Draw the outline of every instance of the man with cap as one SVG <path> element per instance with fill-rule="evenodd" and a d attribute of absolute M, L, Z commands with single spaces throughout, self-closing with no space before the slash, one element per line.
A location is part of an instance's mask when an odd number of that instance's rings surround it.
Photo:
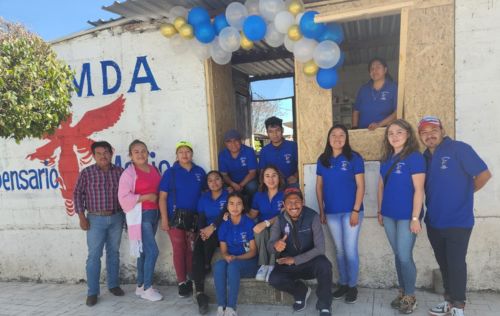
<path fill-rule="evenodd" d="M 218 160 L 219 170 L 222 174 L 225 183 L 235 191 L 242 192 L 246 197 L 248 201 L 251 201 L 254 194 L 257 190 L 258 186 L 256 175 L 257 175 L 257 161 L 254 149 L 241 143 L 241 136 L 239 132 L 233 129 L 230 129 L 224 135 L 224 141 L 226 148 L 219 153 Z"/>
<path fill-rule="evenodd" d="M 331 315 L 332 294 L 331 290 L 332 282 L 332 265 L 325 255 L 325 240 L 318 213 L 303 205 L 303 197 L 299 188 L 287 188 L 284 195 L 284 205 L 285 211 L 280 214 L 271 229 L 271 234 L 268 246 L 269 252 L 274 253 L 279 257 L 276 265 L 269 278 L 270 285 L 281 291 L 285 291 L 294 297 L 293 309 L 298 312 L 304 310 L 311 291 L 300 279 L 317 279 L 318 285 L 316 291 L 318 299 L 316 307 L 320 312 L 320 316 L 327 316 Z"/>
<path fill-rule="evenodd" d="M 265 124 L 266 130 L 270 140 L 270 143 L 262 148 L 259 159 L 259 169 L 263 170 L 267 165 L 275 165 L 284 176 L 288 186 L 298 186 L 298 150 L 296 142 L 285 140 L 283 137 L 283 131 L 282 120 L 274 116 L 266 119 Z"/>
<path fill-rule="evenodd" d="M 426 116 L 419 123 L 418 128 L 420 139 L 427 148 L 424 153 L 427 162 L 426 183 L 425 187 L 427 212 L 425 218 L 427 233 L 442 275 L 445 292 L 444 296 L 445 301 L 431 308 L 429 313 L 436 316 L 445 315 L 459 316 L 464 315 L 466 284 L 467 278 L 466 257 L 469 240 L 474 223 L 473 204 L 473 194 L 485 185 L 492 176 L 485 163 L 469 145 L 462 142 L 453 140 L 446 136 L 439 118 L 432 116 Z"/>

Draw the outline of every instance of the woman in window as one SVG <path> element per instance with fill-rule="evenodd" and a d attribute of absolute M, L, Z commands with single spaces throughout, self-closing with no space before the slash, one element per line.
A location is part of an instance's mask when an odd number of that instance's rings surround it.
<path fill-rule="evenodd" d="M 244 215 L 244 203 L 242 193 L 234 192 L 228 195 L 227 210 L 229 213 L 229 219 L 221 224 L 218 231 L 218 236 L 220 243 L 220 248 L 223 259 L 219 260 L 214 267 L 214 280 L 218 307 L 217 316 L 237 316 L 236 307 L 238 296 L 240 282 L 240 278 L 249 278 L 254 277 L 257 270 L 257 251 L 253 231 L 254 223 L 250 218 Z"/>
<path fill-rule="evenodd" d="M 333 293 L 333 299 L 340 299 L 345 296 L 346 303 L 355 303 L 357 299 L 357 285 L 359 268 L 358 241 L 361 224 L 363 217 L 363 198 L 365 189 L 364 172 L 364 162 L 362 157 L 350 148 L 348 132 L 345 126 L 339 124 L 334 126 L 328 131 L 325 149 L 319 158 L 317 164 L 317 174 L 316 191 L 320 213 L 321 223 L 327 224 L 335 244 L 336 250 L 337 267 L 339 272 L 338 290 Z"/>
<path fill-rule="evenodd" d="M 198 203 L 198 226 L 200 230 L 195 242 L 193 254 L 193 275 L 196 291 L 196 298 L 198 305 L 200 314 L 206 314 L 208 311 L 208 297 L 204 292 L 204 282 L 205 276 L 211 269 L 211 263 L 212 257 L 219 244 L 216 231 L 221 223 L 222 217 L 226 206 L 228 195 L 228 191 L 223 188 L 223 176 L 219 171 L 213 170 L 207 174 L 207 183 L 209 191 L 202 194 Z"/>
<path fill-rule="evenodd" d="M 267 281 L 274 267 L 275 259 L 274 255 L 268 253 L 267 246 L 270 236 L 270 227 L 276 220 L 283 207 L 283 202 L 284 198 L 283 190 L 285 186 L 285 180 L 278 168 L 272 165 L 269 165 L 261 171 L 260 178 L 260 184 L 259 191 L 255 193 L 253 200 L 251 209 L 248 216 L 253 219 L 257 218 L 258 223 L 254 227 L 255 238 L 259 255 L 257 260 L 260 266 L 255 279 L 262 281 Z"/>
<path fill-rule="evenodd" d="M 391 76 L 389 75 L 387 63 L 382 58 L 373 58 L 368 65 L 370 80 L 359 89 L 354 106 L 352 116 L 352 128 L 367 128 L 374 131 L 376 128 L 386 126 L 396 118 L 397 98 L 397 86 L 393 81 Z"/>
<path fill-rule="evenodd" d="M 126 213 L 129 237 L 131 244 L 132 253 L 137 257 L 137 287 L 135 293 L 142 298 L 151 301 L 158 301 L 162 299 L 162 295 L 157 290 L 152 287 L 153 274 L 159 251 L 155 238 L 158 226 L 159 219 L 158 190 L 161 178 L 159 171 L 152 165 L 148 163 L 148 158 L 149 152 L 145 143 L 139 140 L 134 140 L 129 146 L 129 155 L 132 162 L 121 175 L 119 185 L 119 202 Z"/>
<path fill-rule="evenodd" d="M 412 313 L 416 307 L 417 303 L 415 295 L 416 269 L 412 254 L 416 239 L 416 235 L 421 231 L 421 214 L 423 203 L 426 166 L 423 155 L 418 151 L 418 143 L 413 129 L 408 122 L 398 119 L 389 124 L 386 130 L 383 145 L 383 158 L 381 163 L 378 190 L 378 221 L 384 228 L 389 242 L 395 256 L 395 261 L 399 290 L 399 294 L 391 303 L 391 307 L 398 309 L 401 313 L 408 314 Z"/>

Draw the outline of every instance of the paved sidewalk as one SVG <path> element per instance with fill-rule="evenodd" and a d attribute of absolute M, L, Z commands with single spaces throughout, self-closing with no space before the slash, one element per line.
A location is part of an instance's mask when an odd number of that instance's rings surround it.
<path fill-rule="evenodd" d="M 160 286 L 159 288 L 165 299 L 159 302 L 149 302 L 136 297 L 134 293 L 135 285 L 124 285 L 125 297 L 114 297 L 102 286 L 102 293 L 96 306 L 90 308 L 85 305 L 86 284 L 49 284 L 10 282 L 0 282 L 0 315 L 155 315 L 173 315 L 177 316 L 198 315 L 197 308 L 192 298 L 182 299 L 177 296 L 177 288 L 172 286 Z M 361 288 L 357 304 L 350 305 L 346 304 L 341 301 L 333 301 L 333 315 L 351 316 L 372 315 L 383 316 L 400 314 L 389 307 L 389 303 L 394 297 L 396 290 Z M 468 293 L 469 300 L 466 311 L 468 316 L 500 316 L 500 293 Z M 240 316 L 250 315 L 269 316 L 283 316 L 292 314 L 291 306 L 259 305 L 240 305 L 237 310 Z M 424 291 L 417 291 L 417 297 L 419 305 L 414 315 L 427 315 L 427 309 L 431 306 L 440 301 L 440 296 Z M 319 313 L 314 310 L 316 299 L 313 294 L 306 310 L 292 315 L 296 316 L 316 315 Z M 215 315 L 216 305 L 211 305 L 209 315 Z"/>

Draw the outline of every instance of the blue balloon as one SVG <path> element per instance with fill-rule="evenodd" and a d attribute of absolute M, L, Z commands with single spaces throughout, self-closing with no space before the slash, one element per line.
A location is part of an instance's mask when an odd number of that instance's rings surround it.
<path fill-rule="evenodd" d="M 267 28 L 266 23 L 262 17 L 257 15 L 251 15 L 246 18 L 243 25 L 243 32 L 246 37 L 252 41 L 257 41 L 262 40 L 265 36 Z"/>
<path fill-rule="evenodd" d="M 194 7 L 189 11 L 188 16 L 188 23 L 192 25 L 194 27 L 201 23 L 210 22 L 210 18 L 209 14 L 207 10 L 201 7 Z"/>
<path fill-rule="evenodd" d="M 219 35 L 220 31 L 226 27 L 230 26 L 229 25 L 225 16 L 225 14 L 219 14 L 214 18 L 214 22 L 213 22 L 215 29 L 217 35 Z"/>
<path fill-rule="evenodd" d="M 197 40 L 203 43 L 207 44 L 213 41 L 215 37 L 216 33 L 214 28 L 212 24 L 210 22 L 207 22 L 196 25 L 194 28 L 194 34 Z"/>
<path fill-rule="evenodd" d="M 337 23 L 330 23 L 326 25 L 326 29 L 317 39 L 319 42 L 327 40 L 329 40 L 333 41 L 339 45 L 343 42 L 344 38 L 344 35 L 343 30 L 341 25 Z"/>
<path fill-rule="evenodd" d="M 305 12 L 300 21 L 300 30 L 303 35 L 307 38 L 315 39 L 322 35 L 323 33 L 326 29 L 326 27 L 324 23 L 315 23 L 314 21 L 314 17 L 319 13 L 316 11 L 308 11 L 306 12 Z"/>
<path fill-rule="evenodd" d="M 316 75 L 316 80 L 319 86 L 324 89 L 330 89 L 334 87 L 337 83 L 338 81 L 338 75 L 336 70 L 335 67 L 331 67 L 333 68 L 323 69 L 319 69 Z"/>

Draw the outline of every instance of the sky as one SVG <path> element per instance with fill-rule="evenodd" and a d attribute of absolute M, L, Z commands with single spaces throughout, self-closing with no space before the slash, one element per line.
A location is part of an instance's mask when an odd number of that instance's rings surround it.
<path fill-rule="evenodd" d="M 47 41 L 51 41 L 92 27 L 87 21 L 94 21 L 100 19 L 107 20 L 111 18 L 117 18 L 118 16 L 102 9 L 103 6 L 110 6 L 115 0 L 0 0 L 0 16 L 6 20 L 23 24 L 26 28 L 35 33 Z M 293 95 L 293 81 L 291 78 L 252 82 L 252 91 L 262 96 L 267 99 L 274 99 L 286 97 Z M 285 122 L 292 119 L 291 100 L 285 100 L 280 102 L 280 106 L 285 114 L 283 118 Z"/>

